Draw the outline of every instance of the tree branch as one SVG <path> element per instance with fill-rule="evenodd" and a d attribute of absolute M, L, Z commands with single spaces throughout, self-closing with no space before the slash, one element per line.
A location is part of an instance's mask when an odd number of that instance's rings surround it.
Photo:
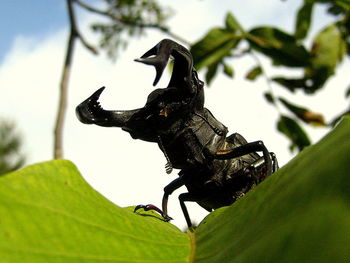
<path fill-rule="evenodd" d="M 129 26 L 137 27 L 142 28 L 151 28 L 159 30 L 165 34 L 166 34 L 172 38 L 181 42 L 189 46 L 191 45 L 191 43 L 185 39 L 174 33 L 170 31 L 168 27 L 162 26 L 158 24 L 153 24 L 139 23 L 131 20 L 127 20 L 123 18 L 118 16 L 112 12 L 108 11 L 109 10 L 104 11 L 91 6 L 80 0 L 73 0 L 83 8 L 93 13 L 107 17 L 115 21 L 123 24 Z"/>
<path fill-rule="evenodd" d="M 54 133 L 54 152 L 53 154 L 55 159 L 59 159 L 63 158 L 63 131 L 65 118 L 68 99 L 68 86 L 69 78 L 71 73 L 72 61 L 76 40 L 80 41 L 82 45 L 94 54 L 98 53 L 96 48 L 92 45 L 88 43 L 80 32 L 77 25 L 73 5 L 74 3 L 78 4 L 85 9 L 93 13 L 108 17 L 113 20 L 128 26 L 143 28 L 154 28 L 159 30 L 175 39 L 179 40 L 185 44 L 189 45 L 189 42 L 173 33 L 166 27 L 155 24 L 146 24 L 140 23 L 120 17 L 108 11 L 103 11 L 90 6 L 79 0 L 66 0 L 70 27 L 70 31 L 66 49 L 66 53 L 61 78 L 58 110 L 56 119 Z"/>
<path fill-rule="evenodd" d="M 66 111 L 68 98 L 68 85 L 69 79 L 71 72 L 72 59 L 76 40 L 80 40 L 84 47 L 86 48 L 94 54 L 97 54 L 97 49 L 93 46 L 88 43 L 79 31 L 77 26 L 76 19 L 73 7 L 73 0 L 66 0 L 68 10 L 68 14 L 70 27 L 70 31 L 67 45 L 65 58 L 60 84 L 60 89 L 58 110 L 56 120 L 54 134 L 54 158 L 59 159 L 63 158 L 63 131 Z"/>
<path fill-rule="evenodd" d="M 60 88 L 59 103 L 54 133 L 54 158 L 59 159 L 63 158 L 63 127 L 64 123 L 67 104 L 68 86 L 68 82 L 71 71 L 72 57 L 74 49 L 75 41 L 78 35 L 76 27 L 74 13 L 72 4 L 72 0 L 66 0 L 68 10 L 70 26 L 70 32 L 67 46 L 65 59 L 62 73 L 61 77 Z"/>

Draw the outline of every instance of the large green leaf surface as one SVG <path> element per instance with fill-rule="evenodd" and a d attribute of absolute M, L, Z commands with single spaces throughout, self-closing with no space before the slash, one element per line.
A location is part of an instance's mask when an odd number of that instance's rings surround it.
<path fill-rule="evenodd" d="M 316 145 L 307 148 L 287 165 L 262 183 L 254 190 L 229 207 L 219 209 L 209 215 L 196 230 L 196 262 L 208 262 L 212 263 L 227 262 L 241 262 L 278 263 L 282 262 L 295 263 L 349 262 L 350 258 L 350 127 L 350 118 L 347 118 L 332 132 Z"/>
<path fill-rule="evenodd" d="M 0 263 L 14 262 L 33 263 L 46 262 L 188 262 L 190 247 L 189 237 L 172 225 L 151 216 L 141 216 L 130 211 L 116 206 L 91 188 L 82 178 L 74 165 L 67 161 L 51 161 L 26 168 L 18 172 L 0 178 Z"/>
<path fill-rule="evenodd" d="M 350 255 L 350 139 L 350 117 L 342 121 L 334 130 L 316 145 L 308 147 L 288 164 L 230 207 L 220 208 L 206 217 L 194 232 L 184 233 L 174 226 L 161 220 L 153 214 L 148 212 L 133 213 L 130 209 L 120 208 L 106 199 L 94 190 L 84 181 L 74 165 L 67 161 L 54 161 L 38 164 L 4 176 L 0 178 L 0 263 L 27 262 L 196 262 L 293 262 L 348 262 Z"/>

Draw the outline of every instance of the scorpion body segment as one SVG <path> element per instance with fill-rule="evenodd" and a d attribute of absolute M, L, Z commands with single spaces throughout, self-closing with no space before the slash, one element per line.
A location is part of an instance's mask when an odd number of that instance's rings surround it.
<path fill-rule="evenodd" d="M 123 111 L 106 111 L 100 105 L 98 100 L 104 88 L 98 90 L 75 108 L 79 120 L 84 123 L 108 127 L 119 127 L 130 134 L 132 138 L 157 143 L 167 160 L 166 170 L 169 174 L 173 168 L 180 169 L 179 177 L 164 188 L 162 210 L 152 205 L 138 205 L 135 210 L 142 208 L 156 210 L 167 220 L 171 219 L 168 214 L 167 202 L 169 197 L 175 190 L 184 185 L 187 187 L 188 192 L 179 195 L 179 199 L 187 224 L 191 227 L 191 221 L 185 203 L 187 201 L 193 201 L 209 211 L 231 204 L 278 169 L 278 165 L 275 155 L 269 152 L 261 141 L 252 142 L 248 143 L 240 134 L 236 133 L 228 136 L 228 129 L 221 122 L 217 120 L 209 110 L 204 107 L 204 83 L 200 80 L 193 66 L 192 56 L 186 48 L 171 40 L 164 39 L 138 59 L 134 61 L 154 66 L 156 70 L 154 85 L 157 84 L 170 58 L 174 59 L 173 72 L 168 87 L 154 90 L 149 94 L 145 106 L 139 109 Z"/>

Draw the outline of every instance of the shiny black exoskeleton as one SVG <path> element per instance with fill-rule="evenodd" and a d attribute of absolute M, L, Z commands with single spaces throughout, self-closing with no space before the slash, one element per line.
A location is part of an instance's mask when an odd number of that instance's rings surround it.
<path fill-rule="evenodd" d="M 215 118 L 209 110 L 204 107 L 204 97 L 203 82 L 198 79 L 197 73 L 193 67 L 193 61 L 190 52 L 185 48 L 172 40 L 164 39 L 138 59 L 135 61 L 154 66 L 156 70 L 156 76 L 153 85 L 157 84 L 171 56 L 174 61 L 173 72 L 167 88 L 157 89 L 150 93 L 145 106 L 139 109 L 123 111 L 106 111 L 100 105 L 98 100 L 104 88 L 98 90 L 75 109 L 80 121 L 87 124 L 94 124 L 106 127 L 120 127 L 131 134 L 132 138 L 157 143 L 167 159 L 166 172 L 170 173 L 173 168 L 180 169 L 179 177 L 164 188 L 164 193 L 161 210 L 153 205 L 140 205 L 136 207 L 135 211 L 141 208 L 157 210 L 166 220 L 172 219 L 168 216 L 167 208 L 168 196 L 184 184 L 189 192 L 180 194 L 179 199 L 187 224 L 191 226 L 190 217 L 184 202 L 193 200 L 208 211 L 231 204 L 279 168 L 274 154 L 269 152 L 261 141 L 248 143 L 241 135 L 235 133 L 227 137 L 228 129 Z M 262 152 L 261 156 L 256 152 Z"/>

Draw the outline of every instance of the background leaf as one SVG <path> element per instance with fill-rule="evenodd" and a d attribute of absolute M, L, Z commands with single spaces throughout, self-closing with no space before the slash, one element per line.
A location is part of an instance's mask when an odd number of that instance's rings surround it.
<path fill-rule="evenodd" d="M 313 0 L 304 0 L 302 7 L 298 10 L 297 15 L 295 33 L 295 37 L 298 39 L 303 39 L 306 37 L 310 27 L 312 17 L 312 13 L 314 2 Z"/>
<path fill-rule="evenodd" d="M 311 142 L 309 138 L 301 126 L 293 119 L 287 116 L 283 115 L 282 114 L 277 124 L 277 128 L 280 132 L 284 134 L 289 138 L 291 142 L 290 149 L 292 152 L 296 147 L 300 151 L 311 144 Z"/>
<path fill-rule="evenodd" d="M 266 99 L 268 103 L 275 104 L 275 98 L 271 92 L 265 92 L 264 94 L 264 98 Z"/>
<path fill-rule="evenodd" d="M 231 30 L 229 31 L 234 32 L 239 31 L 239 33 L 243 33 L 245 32 L 243 28 L 238 21 L 231 12 L 228 12 L 226 16 L 225 21 L 226 29 Z"/>
<path fill-rule="evenodd" d="M 221 63 L 224 57 L 230 56 L 230 50 L 238 44 L 242 37 L 237 35 L 230 30 L 223 28 L 213 28 L 200 40 L 191 46 L 191 51 L 194 61 L 194 67 L 199 70 L 205 67 L 211 66 L 212 64 L 216 64 Z"/>
<path fill-rule="evenodd" d="M 305 77 L 309 79 L 311 84 L 309 86 L 309 92 L 313 92 L 322 87 L 329 77 L 334 74 L 335 69 L 337 65 L 343 58 L 346 52 L 346 45 L 344 40 L 339 29 L 336 25 L 332 24 L 321 31 L 314 39 L 311 52 L 310 67 L 306 68 Z"/>
<path fill-rule="evenodd" d="M 306 80 L 303 78 L 291 78 L 279 77 L 275 77 L 271 80 L 281 85 L 286 88 L 290 91 L 293 92 L 298 89 L 305 89 L 306 87 Z"/>
<path fill-rule="evenodd" d="M 209 66 L 208 65 L 207 71 L 205 75 L 205 80 L 208 86 L 212 83 L 211 82 L 215 76 L 217 72 L 219 66 L 218 62 L 217 64 L 213 64 Z"/>
<path fill-rule="evenodd" d="M 234 76 L 234 71 L 233 67 L 232 67 L 229 65 L 225 63 L 223 64 L 224 68 L 224 71 L 223 71 L 226 76 L 233 78 Z"/>
<path fill-rule="evenodd" d="M 253 68 L 247 73 L 246 78 L 247 79 L 252 81 L 257 79 L 257 77 L 258 77 L 262 74 L 262 70 L 261 66 L 256 66 Z"/>
<path fill-rule="evenodd" d="M 279 98 L 279 101 L 287 108 L 296 116 L 301 120 L 307 123 L 311 124 L 315 126 L 324 126 L 326 125 L 322 114 L 316 113 L 304 107 L 293 104 L 283 98 Z"/>
<path fill-rule="evenodd" d="M 271 58 L 275 64 L 280 65 L 291 67 L 302 67 L 308 65 L 309 61 L 309 54 L 305 48 L 302 44 L 298 43 L 295 37 L 277 28 L 271 27 L 258 27 L 249 31 L 247 38 L 253 48 L 267 56 Z"/>

